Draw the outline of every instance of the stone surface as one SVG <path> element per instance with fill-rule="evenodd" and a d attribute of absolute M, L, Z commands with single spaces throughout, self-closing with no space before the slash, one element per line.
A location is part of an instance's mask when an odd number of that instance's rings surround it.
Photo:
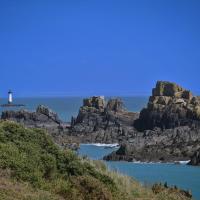
<path fill-rule="evenodd" d="M 89 143 L 93 142 L 100 143 L 117 143 L 123 140 L 127 140 L 133 134 L 134 130 L 133 124 L 135 119 L 138 118 L 139 115 L 140 114 L 126 111 L 124 107 L 121 99 L 111 99 L 107 102 L 103 101 L 105 103 L 101 104 L 105 106 L 101 106 L 95 103 L 89 103 L 93 97 L 88 99 L 84 99 L 83 105 L 79 110 L 78 115 L 76 119 L 73 118 L 71 122 L 72 126 L 70 130 L 70 134 L 78 138 L 85 143 L 89 142 Z M 95 97 L 95 102 L 99 102 L 99 97 Z"/>
<path fill-rule="evenodd" d="M 110 99 L 107 104 L 106 109 L 112 111 L 118 112 L 121 111 L 125 111 L 125 108 L 123 103 L 121 99 L 117 98 L 119 99 Z"/>
<path fill-rule="evenodd" d="M 141 111 L 139 119 L 135 123 L 136 128 L 141 131 L 149 129 L 153 130 L 154 128 L 158 127 L 162 129 L 168 129 L 177 127 L 182 126 L 200 126 L 200 101 L 199 97 L 193 97 L 190 91 L 185 89 L 174 83 L 158 81 L 155 88 L 152 91 L 152 95 L 149 99 L 148 103 L 147 108 L 145 108 Z"/>
<path fill-rule="evenodd" d="M 167 129 L 163 131 L 159 130 L 160 129 L 154 130 L 150 130 L 142 132 L 137 132 L 135 137 L 130 140 L 122 145 L 118 151 L 114 152 L 109 155 L 104 157 L 105 160 L 120 160 L 131 161 L 154 162 L 174 162 L 178 161 L 189 160 L 196 150 L 200 148 L 200 129 L 195 129 L 193 130 L 188 127 L 178 127 L 173 129 Z"/>
<path fill-rule="evenodd" d="M 200 149 L 198 149 L 191 157 L 191 161 L 188 163 L 189 165 L 200 166 Z"/>
<path fill-rule="evenodd" d="M 104 97 L 98 96 L 92 96 L 94 97 L 87 98 L 83 100 L 83 106 L 88 107 L 93 107 L 97 109 L 104 109 L 105 107 L 105 102 Z"/>

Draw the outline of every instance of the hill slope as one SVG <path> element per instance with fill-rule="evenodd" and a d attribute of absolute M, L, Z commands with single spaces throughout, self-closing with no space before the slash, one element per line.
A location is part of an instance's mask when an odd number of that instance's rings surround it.
<path fill-rule="evenodd" d="M 68 150 L 61 149 L 61 148 L 54 144 L 50 137 L 44 130 L 26 128 L 16 123 L 7 121 L 0 121 L 0 200 L 8 200 L 12 199 L 19 200 L 23 199 L 28 200 L 34 199 L 35 200 L 61 200 L 65 199 L 72 200 L 96 200 L 141 199 L 161 199 L 165 200 L 172 199 L 180 199 L 185 200 L 190 199 L 186 193 L 176 188 L 168 188 L 157 185 L 153 187 L 153 190 L 142 187 L 141 185 L 130 178 L 121 175 L 107 170 L 104 164 L 98 161 L 92 161 L 80 158 L 74 153 Z"/>

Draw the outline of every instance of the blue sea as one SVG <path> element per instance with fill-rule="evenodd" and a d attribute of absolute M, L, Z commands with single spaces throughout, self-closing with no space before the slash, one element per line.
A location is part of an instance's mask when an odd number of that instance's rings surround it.
<path fill-rule="evenodd" d="M 156 182 L 166 182 L 170 185 L 176 185 L 187 190 L 191 190 L 196 200 L 200 200 L 200 167 L 196 167 L 188 166 L 183 164 L 179 165 L 173 164 L 155 164 L 124 162 L 106 162 L 106 163 L 110 169 L 115 170 L 127 175 L 132 176 L 143 184 L 146 185 L 152 184 Z M 70 121 L 72 116 L 77 116 L 79 108 L 82 104 L 83 97 L 58 97 L 38 98 L 18 98 L 14 99 L 14 103 L 19 104 L 23 104 L 27 105 L 22 109 L 26 109 L 31 111 L 35 111 L 36 107 L 41 104 L 47 106 L 57 113 L 63 121 Z M 100 146 L 90 145 L 86 145 L 82 144 L 79 151 L 79 155 L 86 155 L 92 159 L 102 159 L 103 156 L 117 149 L 115 148 L 107 148 Z M 126 108 L 131 111 L 139 112 L 142 108 L 146 106 L 149 97 L 121 97 L 124 102 Z M 6 103 L 7 99 L 0 99 L 0 104 Z M 0 112 L 3 110 L 8 109 L 0 107 Z M 23 108 L 10 108 L 9 109 L 17 109 L 18 110 Z M 107 97 L 107 99 L 111 97 Z"/>

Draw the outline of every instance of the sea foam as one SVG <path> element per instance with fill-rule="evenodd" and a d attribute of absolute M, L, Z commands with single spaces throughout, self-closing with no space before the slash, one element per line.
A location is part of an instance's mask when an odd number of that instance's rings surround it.
<path fill-rule="evenodd" d="M 91 145 L 99 147 L 117 147 L 120 145 L 117 143 L 110 144 L 102 143 L 90 143 L 86 144 L 80 144 L 83 145 Z"/>

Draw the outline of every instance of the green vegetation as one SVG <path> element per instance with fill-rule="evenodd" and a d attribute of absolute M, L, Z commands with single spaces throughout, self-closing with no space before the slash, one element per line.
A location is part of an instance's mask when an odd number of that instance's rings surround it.
<path fill-rule="evenodd" d="M 168 188 L 162 189 L 154 190 L 143 187 L 137 182 L 130 178 L 119 174 L 115 172 L 108 171 L 102 161 L 92 161 L 87 159 L 79 158 L 76 154 L 69 150 L 63 150 L 55 144 L 44 130 L 38 129 L 29 129 L 13 122 L 5 121 L 0 121 L 0 200 L 33 200 L 61 200 L 65 199 L 70 200 L 113 200 L 146 199 L 185 200 L 190 199 L 178 190 L 172 194 Z"/>

